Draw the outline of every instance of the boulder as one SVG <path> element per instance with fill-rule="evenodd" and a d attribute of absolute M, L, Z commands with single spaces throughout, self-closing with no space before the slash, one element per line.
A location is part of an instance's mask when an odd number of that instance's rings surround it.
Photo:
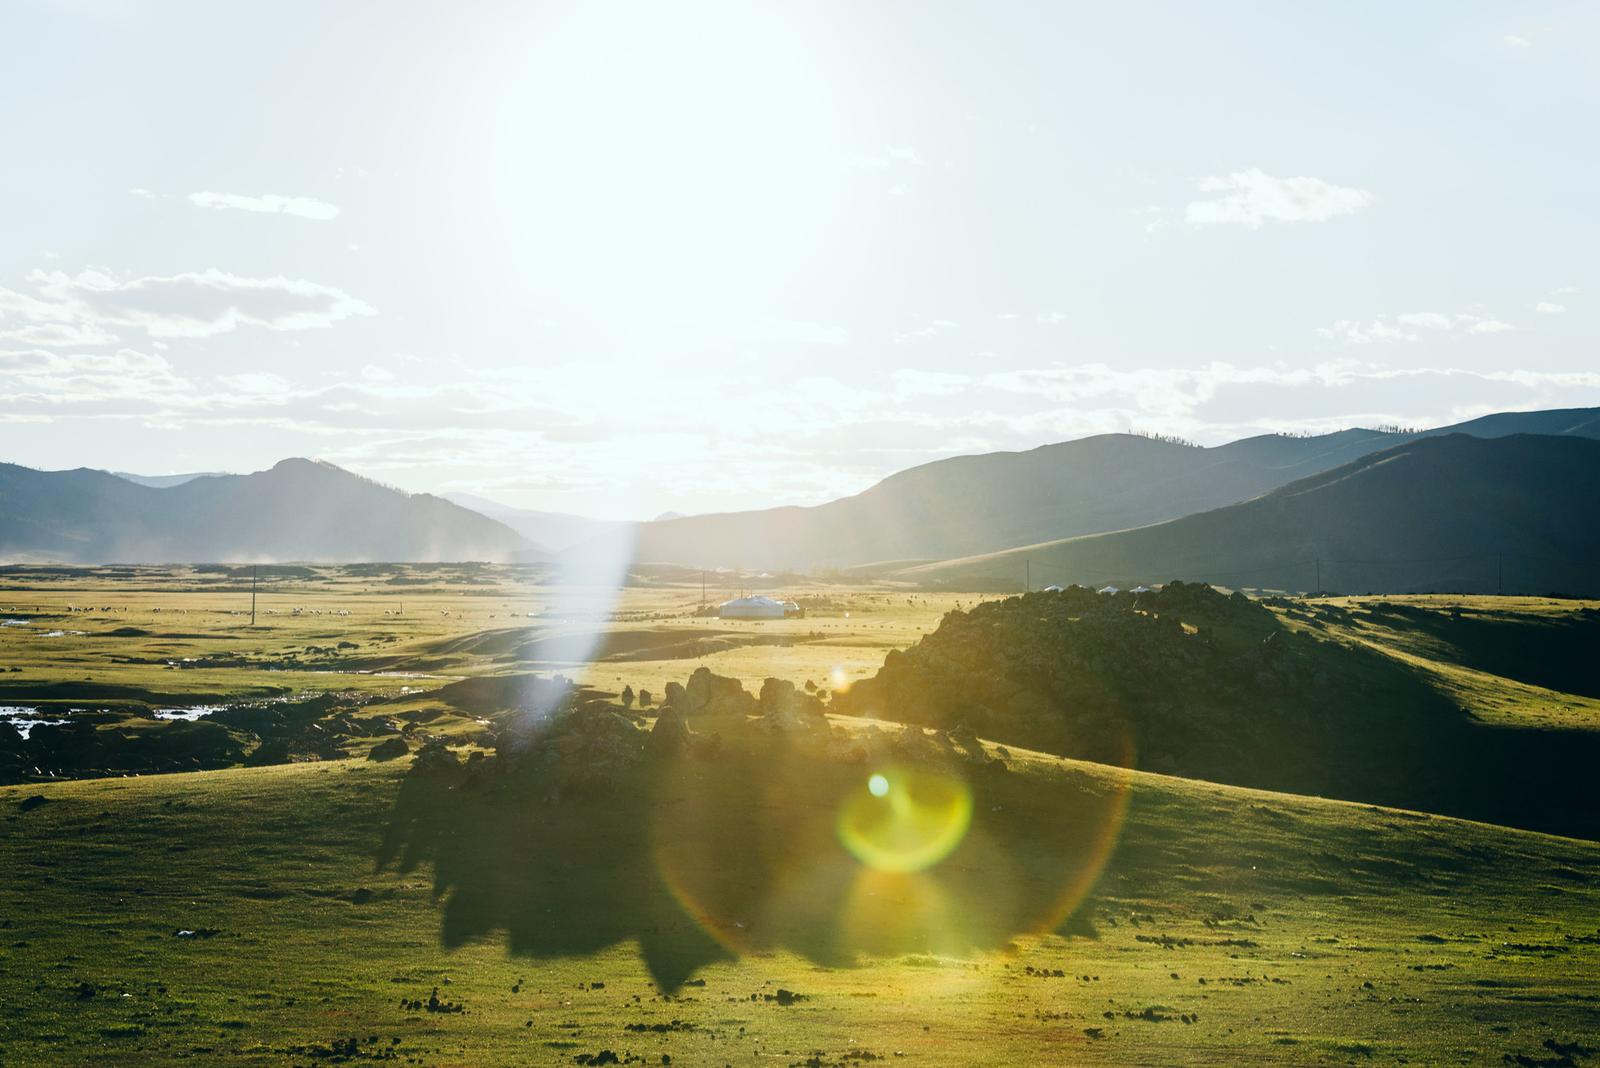
<path fill-rule="evenodd" d="M 715 675 L 710 669 L 702 666 L 694 671 L 683 688 L 683 704 L 674 698 L 671 702 L 683 715 L 749 715 L 756 711 L 757 702 L 737 679 Z M 668 689 L 671 696 L 671 684 Z"/>
<path fill-rule="evenodd" d="M 386 761 L 396 759 L 409 754 L 410 748 L 406 740 L 402 737 L 389 737 L 372 748 L 368 754 L 368 759 L 372 761 Z"/>
<path fill-rule="evenodd" d="M 647 751 L 653 756 L 661 757 L 670 756 L 677 756 L 687 751 L 691 741 L 691 731 L 682 716 L 673 708 L 669 706 L 662 709 L 651 731 L 647 744 Z"/>

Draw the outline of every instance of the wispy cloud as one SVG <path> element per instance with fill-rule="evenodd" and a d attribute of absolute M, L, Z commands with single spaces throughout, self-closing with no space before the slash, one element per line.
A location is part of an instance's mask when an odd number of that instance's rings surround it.
<path fill-rule="evenodd" d="M 946 319 L 934 319 L 924 326 L 907 331 L 897 333 L 894 337 L 895 344 L 905 344 L 923 340 L 937 336 L 946 332 L 956 326 L 956 322 Z"/>
<path fill-rule="evenodd" d="M 1514 34 L 1508 34 L 1503 36 L 1502 40 L 1504 45 L 1508 47 L 1522 49 L 1531 47 L 1533 42 L 1525 36 Z"/>
<path fill-rule="evenodd" d="M 1537 314 L 1559 314 L 1567 311 L 1567 307 L 1563 304 L 1545 301 L 1541 301 L 1536 304 L 1534 309 Z"/>
<path fill-rule="evenodd" d="M 1275 177 L 1255 168 L 1219 176 L 1206 177 L 1199 182 L 1199 191 L 1221 195 L 1189 202 L 1185 210 L 1186 221 L 1195 226 L 1227 224 L 1258 228 L 1269 222 L 1321 222 L 1355 213 L 1373 203 L 1373 195 L 1363 189 L 1335 185 L 1314 177 Z"/>
<path fill-rule="evenodd" d="M 1491 334 L 1515 330 L 1516 326 L 1493 317 L 1469 313 L 1446 314 L 1438 312 L 1425 311 L 1404 313 L 1363 322 L 1358 320 L 1338 320 L 1330 326 L 1318 328 L 1317 333 L 1326 338 L 1354 345 L 1362 345 L 1387 342 L 1414 342 L 1422 340 L 1418 330 L 1441 331 L 1460 331 L 1470 334 Z"/>
<path fill-rule="evenodd" d="M 291 215 L 311 220 L 324 221 L 336 218 L 340 213 L 340 207 L 311 197 L 264 194 L 256 196 L 205 191 L 188 194 L 189 201 L 199 207 L 221 210 L 230 209 L 259 213 Z"/>
<path fill-rule="evenodd" d="M 93 268 L 72 275 L 61 271 L 33 271 L 27 277 L 32 294 L 0 287 L 0 313 L 13 312 L 32 324 L 51 325 L 62 331 L 104 331 L 118 327 L 140 328 L 153 338 L 207 337 L 250 326 L 274 330 L 300 330 L 326 327 L 351 316 L 376 314 L 373 308 L 339 289 L 301 279 L 242 277 L 214 269 L 167 276 L 126 277 Z"/>

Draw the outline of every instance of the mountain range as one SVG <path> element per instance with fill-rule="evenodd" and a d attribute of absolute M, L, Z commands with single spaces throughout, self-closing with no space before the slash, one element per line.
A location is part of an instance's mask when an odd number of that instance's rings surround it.
<path fill-rule="evenodd" d="M 88 469 L 48 472 L 0 463 L 0 559 L 78 563 L 285 560 L 308 561 L 401 561 L 500 560 L 529 551 L 525 539 L 504 524 L 433 495 L 404 493 L 331 465 L 303 459 L 287 459 L 264 471 L 243 475 L 205 475 L 168 486 L 145 485 L 106 472 Z"/>
<path fill-rule="evenodd" d="M 1600 439 L 1527 435 L 1487 438 L 1453 434 L 1415 439 L 1300 480 L 1251 500 L 1132 530 L 1075 537 L 905 569 L 896 576 L 923 584 L 964 589 L 1076 584 L 1128 586 L 1182 577 L 1230 585 L 1301 591 L 1376 592 L 1448 591 L 1594 594 L 1600 586 Z"/>
<path fill-rule="evenodd" d="M 1583 486 L 1582 447 L 1517 444 L 1477 452 L 1471 443 L 1522 436 L 1544 442 L 1591 442 L 1600 437 L 1600 408 L 1495 414 L 1447 427 L 1418 431 L 1353 429 L 1317 436 L 1261 435 L 1210 448 L 1131 434 L 1102 435 L 1015 452 L 953 457 L 898 472 L 859 494 L 813 507 L 785 507 L 627 523 L 515 508 L 477 496 L 409 494 L 314 460 L 289 459 L 256 474 L 126 475 L 88 469 L 48 472 L 0 463 L 0 560 L 70 562 L 477 560 L 554 561 L 579 573 L 587 560 L 775 571 L 829 568 L 940 585 L 1014 586 L 1062 581 L 1154 581 L 1177 576 L 1280 588 L 1398 588 L 1454 581 L 1480 588 L 1488 555 L 1539 551 L 1537 539 L 1549 538 L 1559 564 L 1551 571 L 1524 570 L 1516 582 L 1582 578 L 1562 514 L 1586 523 L 1583 501 L 1562 498 L 1544 474 L 1556 469 Z M 1429 554 L 1465 552 L 1475 563 L 1396 573 L 1338 571 L 1352 560 L 1407 558 L 1426 542 Z M 1429 506 L 1437 528 L 1417 526 L 1419 504 L 1444 487 L 1463 491 Z M 1425 469 L 1450 486 L 1399 487 L 1392 477 Z M 1530 495 L 1510 511 L 1495 509 L 1520 480 Z M 1438 451 L 1414 447 L 1436 438 L 1452 442 Z M 1317 580 L 1317 560 L 1333 568 Z M 1484 482 L 1493 471 L 1507 484 Z"/>
<path fill-rule="evenodd" d="M 704 515 L 643 524 L 631 533 L 636 561 L 761 570 L 844 568 L 885 561 L 938 561 L 1051 540 L 1145 526 L 1246 500 L 1385 448 L 1428 436 L 1463 433 L 1483 438 L 1520 434 L 1600 437 L 1600 408 L 1496 414 L 1434 430 L 1403 432 L 1353 429 L 1315 436 L 1260 435 L 1212 448 L 1126 434 L 1101 435 L 1020 451 L 947 458 L 898 472 L 859 494 L 820 505 Z"/>
<path fill-rule="evenodd" d="M 599 538 L 631 529 L 635 525 L 625 521 L 596 519 L 574 514 L 517 508 L 483 497 L 466 493 L 453 492 L 442 495 L 446 500 L 480 513 L 506 525 L 526 539 L 536 549 L 552 552 L 560 552 Z"/>

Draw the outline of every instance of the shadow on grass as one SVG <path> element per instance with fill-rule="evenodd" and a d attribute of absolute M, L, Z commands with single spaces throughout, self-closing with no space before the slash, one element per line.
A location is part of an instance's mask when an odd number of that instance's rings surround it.
<path fill-rule="evenodd" d="M 1372 614 L 1375 620 L 1397 630 L 1414 630 L 1448 648 L 1444 658 L 1467 667 L 1553 690 L 1590 697 L 1600 697 L 1600 612 L 1583 610 L 1558 617 L 1546 617 L 1512 612 L 1478 611 L 1451 613 L 1405 605 L 1384 605 Z"/>
<path fill-rule="evenodd" d="M 604 775 L 591 775 L 562 739 L 611 713 L 579 710 L 534 748 L 465 765 L 420 762 L 403 785 L 379 862 L 409 871 L 430 863 L 443 909 L 441 940 L 447 948 L 503 933 L 511 953 L 540 958 L 586 955 L 625 941 L 637 941 L 644 963 L 662 989 L 672 992 L 706 964 L 749 954 L 788 949 L 824 966 L 849 966 L 864 958 L 921 954 L 960 956 L 1005 945 L 1014 935 L 1061 929 L 1098 875 L 1113 844 L 1126 797 L 1117 775 L 1041 778 L 916 731 L 882 733 L 839 759 L 840 728 L 821 724 L 795 737 L 767 730 L 758 719 L 721 725 L 720 742 L 670 753 L 646 752 L 640 731 L 638 758 L 612 763 Z M 845 846 L 840 815 L 866 795 L 873 774 L 942 783 L 971 799 L 971 817 L 947 855 L 916 871 L 898 871 L 895 855 L 863 857 Z"/>

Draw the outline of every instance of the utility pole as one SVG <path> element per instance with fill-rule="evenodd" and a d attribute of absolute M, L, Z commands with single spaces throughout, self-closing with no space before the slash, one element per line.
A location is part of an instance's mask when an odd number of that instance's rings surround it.
<path fill-rule="evenodd" d="M 1320 570 L 1320 558 L 1316 558 L 1316 582 L 1313 593 L 1320 593 L 1321 591 Z"/>
<path fill-rule="evenodd" d="M 1503 552 L 1497 555 L 1497 594 L 1503 595 Z"/>
<path fill-rule="evenodd" d="M 702 570 L 701 579 L 702 577 L 702 587 L 701 606 L 703 607 L 706 602 L 706 574 L 704 570 Z"/>
<path fill-rule="evenodd" d="M 251 614 L 251 625 L 253 628 L 256 624 L 256 609 L 258 574 L 258 565 L 252 565 Z"/>
<path fill-rule="evenodd" d="M 1025 592 L 1031 592 L 1031 560 L 1025 559 Z"/>

